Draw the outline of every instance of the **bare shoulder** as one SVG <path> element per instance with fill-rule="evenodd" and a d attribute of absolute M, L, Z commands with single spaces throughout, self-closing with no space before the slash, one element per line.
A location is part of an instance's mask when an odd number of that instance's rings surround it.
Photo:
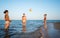
<path fill-rule="evenodd" d="M 24 17 L 26 17 L 25 15 Z"/>

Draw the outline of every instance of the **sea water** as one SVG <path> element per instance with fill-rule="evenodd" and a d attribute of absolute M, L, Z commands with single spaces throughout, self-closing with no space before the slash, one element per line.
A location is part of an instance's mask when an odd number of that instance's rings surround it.
<path fill-rule="evenodd" d="M 26 27 L 26 31 L 27 33 L 32 32 L 36 30 L 41 26 L 43 26 L 43 20 L 27 20 Z M 9 33 L 10 35 L 15 33 L 18 32 L 22 32 L 22 21 L 20 20 L 12 20 L 9 27 Z M 0 37 L 2 37 L 3 38 L 5 34 L 4 30 L 4 26 L 5 22 L 4 20 L 0 20 Z M 60 22 L 60 20 L 47 20 L 47 22 L 52 22 L 50 23 L 55 22 Z"/>

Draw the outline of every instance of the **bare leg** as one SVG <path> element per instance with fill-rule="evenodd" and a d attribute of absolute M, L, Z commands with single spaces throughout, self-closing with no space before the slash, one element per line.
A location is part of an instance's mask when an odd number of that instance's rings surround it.
<path fill-rule="evenodd" d="M 46 33 L 46 38 L 49 38 L 48 31 L 48 29 L 46 23 L 46 19 L 44 22 L 44 29 Z"/>
<path fill-rule="evenodd" d="M 42 28 L 40 28 L 40 33 L 43 35 L 39 38 L 44 38 L 44 33 L 42 32 Z"/>
<path fill-rule="evenodd" d="M 46 20 L 44 20 L 44 29 L 47 30 Z"/>
<path fill-rule="evenodd" d="M 26 23 L 21 24 L 23 25 L 23 27 L 22 31 L 25 32 L 26 32 Z"/>
<path fill-rule="evenodd" d="M 8 30 L 10 24 L 8 23 L 9 24 L 5 24 L 5 30 Z"/>

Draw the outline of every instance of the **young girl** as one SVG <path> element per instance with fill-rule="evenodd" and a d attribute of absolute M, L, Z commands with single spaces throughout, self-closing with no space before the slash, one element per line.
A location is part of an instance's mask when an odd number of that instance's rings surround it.
<path fill-rule="evenodd" d="M 10 23 L 10 19 L 8 14 L 8 10 L 6 10 L 4 11 L 5 17 L 5 29 L 6 31 L 9 27 Z"/>

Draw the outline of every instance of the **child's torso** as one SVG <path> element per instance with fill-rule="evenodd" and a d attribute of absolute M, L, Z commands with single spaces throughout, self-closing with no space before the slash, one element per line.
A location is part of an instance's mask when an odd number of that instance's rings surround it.
<path fill-rule="evenodd" d="M 7 15 L 5 15 L 5 21 L 9 21 L 9 16 Z"/>
<path fill-rule="evenodd" d="M 26 22 L 26 17 L 24 15 L 22 18 L 23 23 L 24 22 Z"/>

